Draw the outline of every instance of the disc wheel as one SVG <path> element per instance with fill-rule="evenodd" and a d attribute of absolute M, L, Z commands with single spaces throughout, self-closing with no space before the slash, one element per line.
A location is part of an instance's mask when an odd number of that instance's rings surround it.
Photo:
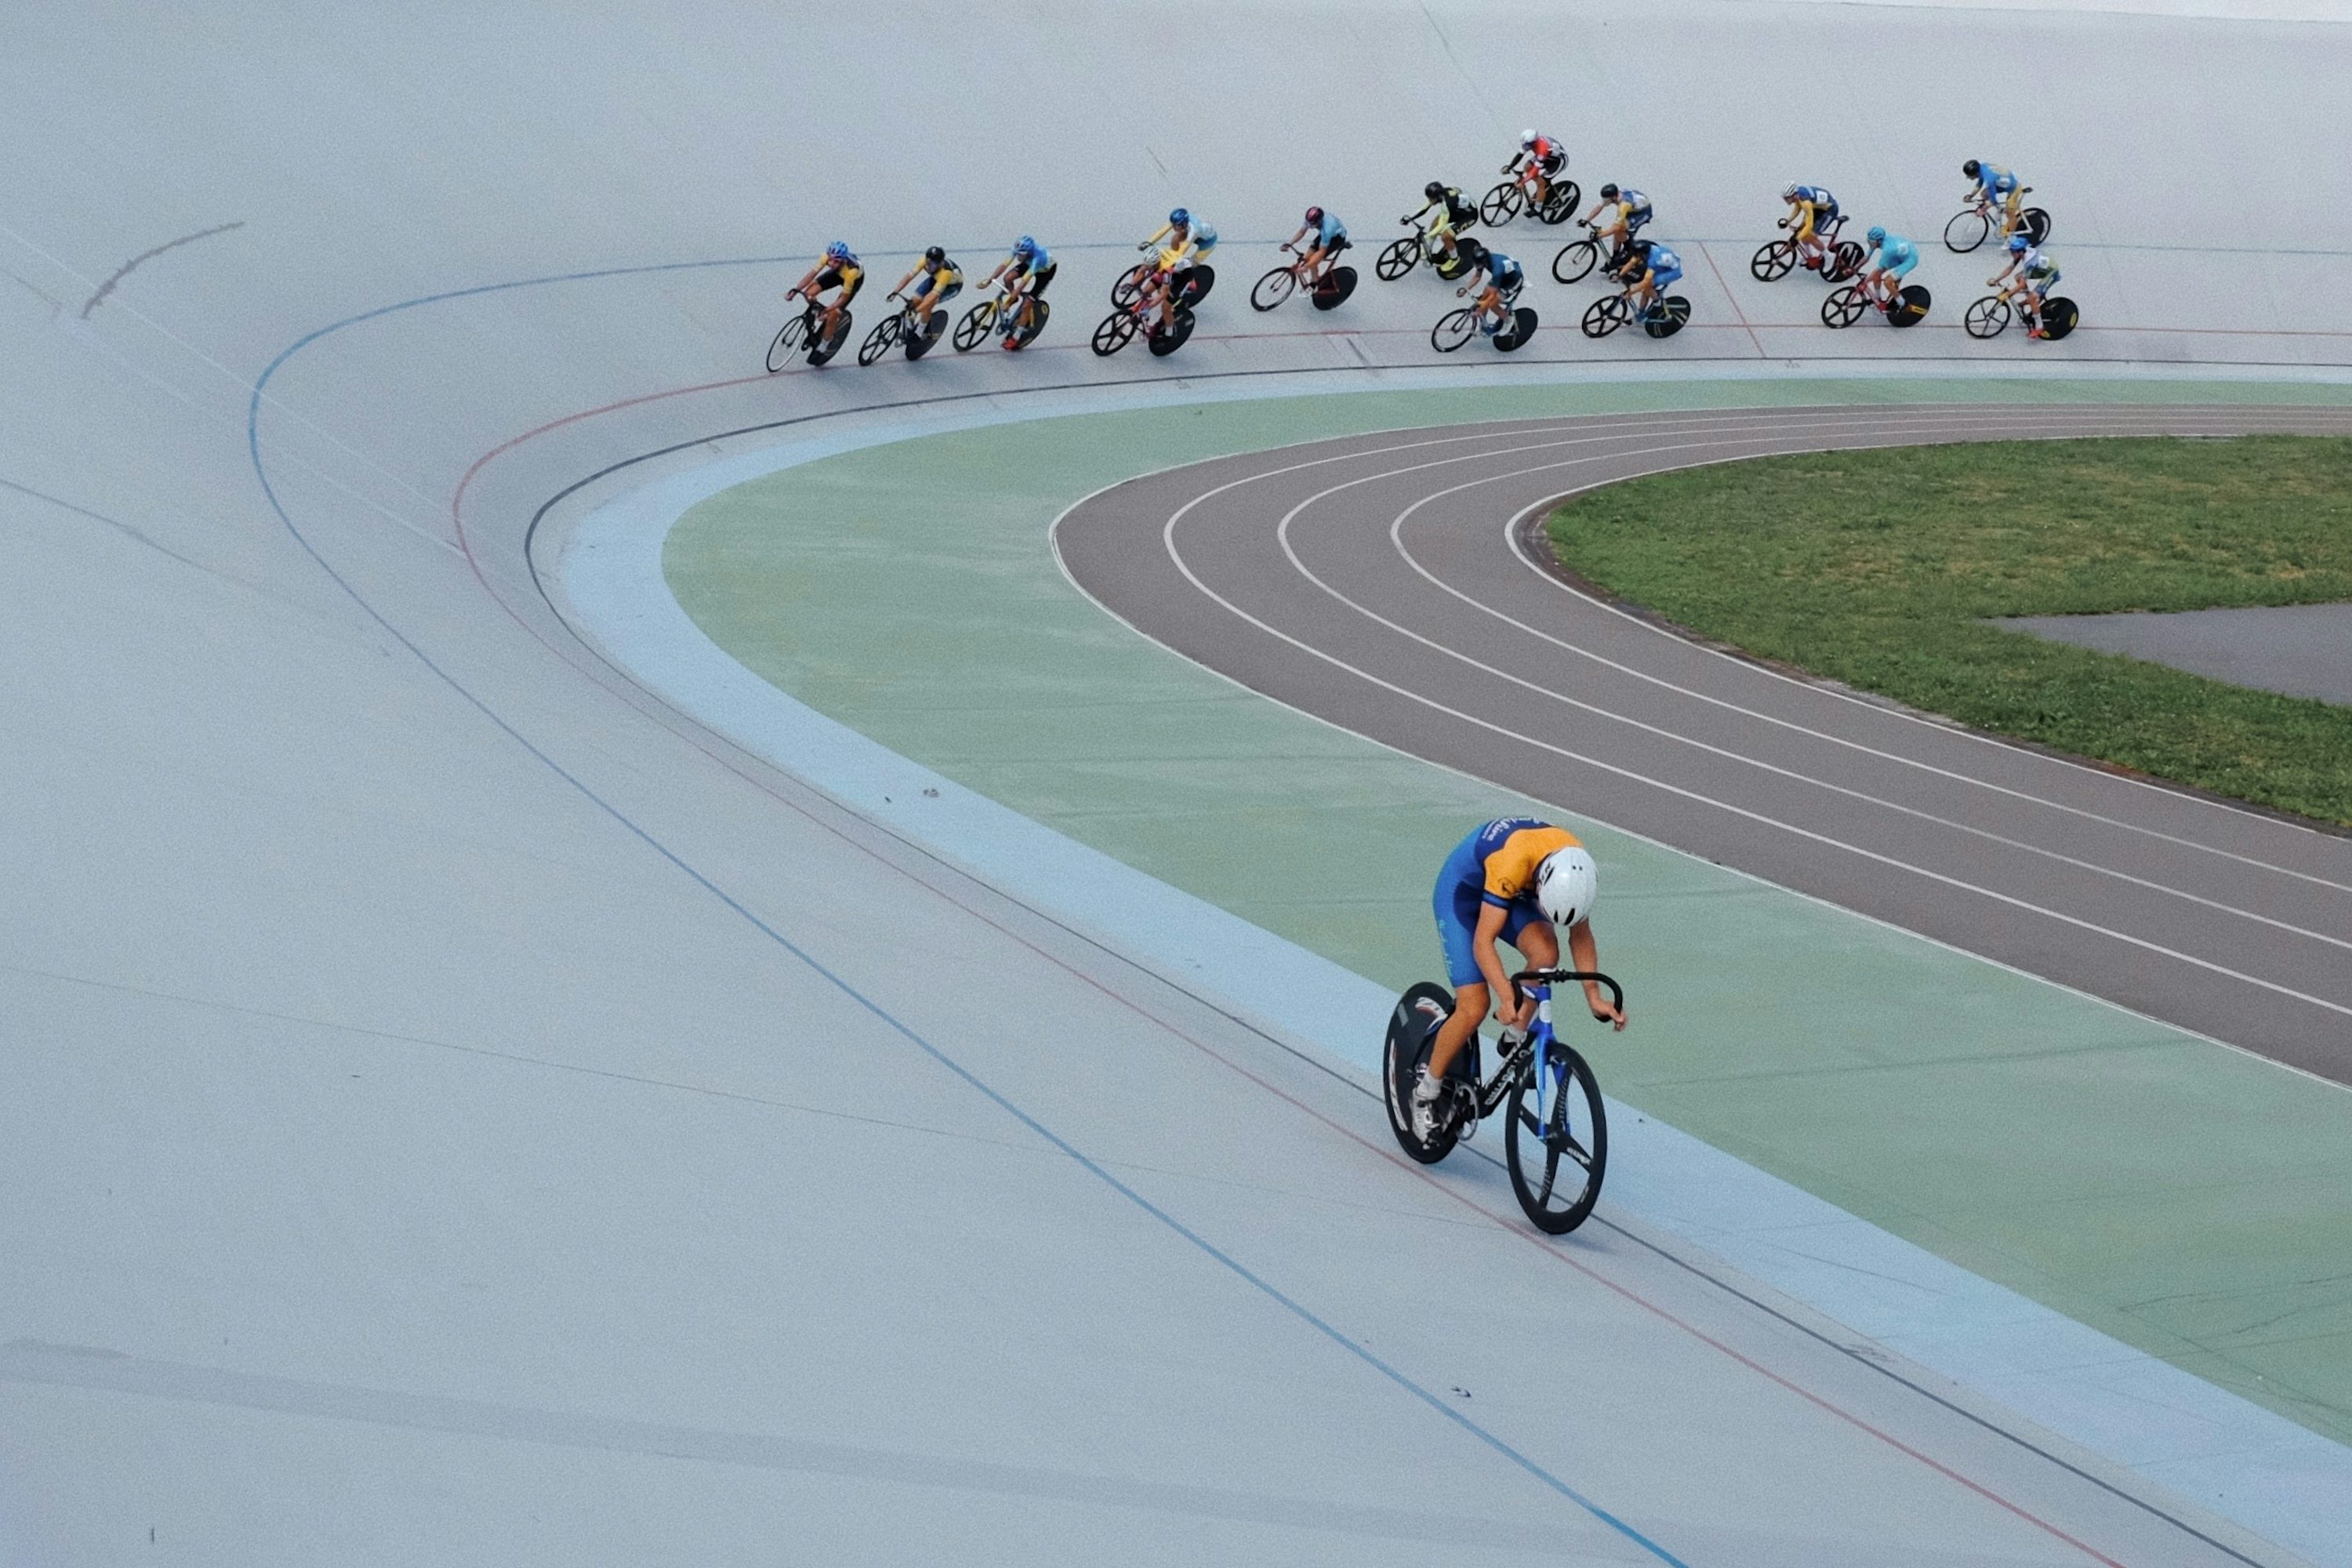
<path fill-rule="evenodd" d="M 1796 267 L 1798 257 L 1796 243 L 1791 239 L 1781 238 L 1761 247 L 1752 255 L 1749 265 L 1752 278 L 1763 282 L 1773 282 L 1789 274 Z"/>
<path fill-rule="evenodd" d="M 940 339 L 947 331 L 949 313 L 943 309 L 929 311 L 925 331 L 919 334 L 902 335 L 905 347 L 905 356 L 909 362 L 919 360 Z"/>
<path fill-rule="evenodd" d="M 1964 313 L 1963 327 L 1971 338 L 1989 340 L 2000 334 L 2009 323 L 2012 314 L 2011 308 L 2006 300 L 1997 295 L 1990 295 L 1972 301 Z"/>
<path fill-rule="evenodd" d="M 968 310 L 958 323 L 952 336 L 953 346 L 958 353 L 968 352 L 985 339 L 994 324 L 997 312 L 997 301 L 992 298 L 980 300 Z"/>
<path fill-rule="evenodd" d="M 1492 226 L 1498 226 L 1508 223 L 1520 212 L 1525 195 L 1517 179 L 1500 182 L 1489 190 L 1480 203 L 1479 212 L 1482 221 Z"/>
<path fill-rule="evenodd" d="M 1922 285 L 1908 285 L 1900 289 L 1895 303 L 1885 314 L 1889 327 L 1900 329 L 1912 326 L 1926 318 L 1931 304 L 1930 291 Z"/>
<path fill-rule="evenodd" d="M 1254 310 L 1263 312 L 1274 310 L 1286 301 L 1297 287 L 1297 276 L 1291 266 L 1274 268 L 1263 275 L 1252 288 L 1250 302 Z"/>
<path fill-rule="evenodd" d="M 1571 285 L 1590 275 L 1600 259 L 1601 247 L 1598 240 L 1589 237 L 1565 245 L 1556 255 L 1551 265 L 1551 272 L 1557 282 Z"/>
<path fill-rule="evenodd" d="M 838 322 L 831 337 L 824 342 L 811 342 L 807 353 L 807 363 L 813 367 L 822 366 L 835 357 L 847 338 L 853 325 L 852 312 L 845 308 L 840 310 Z"/>
<path fill-rule="evenodd" d="M 1580 188 L 1571 180 L 1562 179 L 1553 183 L 1549 196 L 1537 216 L 1547 225 L 1556 226 L 1570 218 L 1580 200 Z"/>
<path fill-rule="evenodd" d="M 1543 1058 L 1521 1072 L 1507 1099 L 1507 1164 L 1517 1197 L 1531 1222 L 1546 1234 L 1561 1235 L 1573 1230 L 1590 1216 L 1603 1184 L 1607 1154 L 1606 1112 L 1592 1072 L 1579 1054 L 1555 1039 Z"/>
<path fill-rule="evenodd" d="M 1581 316 L 1580 328 L 1589 338 L 1599 339 L 1606 337 L 1624 324 L 1629 309 L 1622 295 L 1609 295 L 1593 301 Z"/>
<path fill-rule="evenodd" d="M 1383 1055 L 1384 1098 L 1393 1135 L 1403 1151 L 1419 1163 L 1435 1163 L 1451 1152 L 1457 1140 L 1450 1132 L 1441 1131 L 1425 1143 L 1414 1136 L 1410 1115 L 1410 1095 L 1417 1070 L 1427 1057 L 1431 1041 L 1452 1010 L 1452 994 L 1441 987 L 1424 981 L 1406 992 L 1391 1012 Z"/>
<path fill-rule="evenodd" d="M 2037 247 L 2044 242 L 2051 231 L 2052 222 L 2050 216 L 2045 210 L 2038 207 L 2027 207 L 2021 210 L 2020 221 L 2031 242 Z"/>
<path fill-rule="evenodd" d="M 1823 271 L 1824 281 L 1833 283 L 1849 281 L 1858 275 L 1868 253 L 1859 241 L 1840 241 L 1832 249 Z"/>
<path fill-rule="evenodd" d="M 1147 347 L 1154 357 L 1166 357 L 1182 347 L 1193 331 L 1196 322 L 1193 313 L 1187 306 L 1178 305 L 1171 319 L 1164 328 L 1155 330 L 1147 337 Z"/>
<path fill-rule="evenodd" d="M 1538 327 L 1537 312 L 1530 307 L 1518 307 L 1514 309 L 1510 324 L 1493 337 L 1494 347 L 1500 353 L 1512 353 L 1526 343 Z"/>
<path fill-rule="evenodd" d="M 1422 259 L 1422 241 L 1415 236 L 1404 236 L 1391 242 L 1380 252 L 1375 262 L 1376 274 L 1382 281 L 1393 281 L 1410 273 Z"/>
<path fill-rule="evenodd" d="M 1645 334 L 1654 339 L 1662 340 L 1675 335 L 1688 322 L 1691 306 L 1685 297 L 1678 295 L 1667 295 L 1660 301 L 1655 309 L 1645 314 L 1641 325 Z"/>
<path fill-rule="evenodd" d="M 857 363 L 862 366 L 870 366 L 896 345 L 900 334 L 900 316 L 894 313 L 878 321 L 869 332 L 857 352 Z"/>
<path fill-rule="evenodd" d="M 1310 302 L 1317 310 L 1329 310 L 1345 301 L 1352 293 L 1358 280 L 1358 275 L 1352 267 L 1341 266 L 1333 268 L 1309 294 Z"/>
<path fill-rule="evenodd" d="M 1870 308 L 1870 304 L 1860 284 L 1850 284 L 1834 291 L 1825 298 L 1821 310 L 1821 318 L 1825 325 L 1836 329 L 1848 327 L 1860 319 L 1864 310 Z"/>
<path fill-rule="evenodd" d="M 792 318 L 785 322 L 772 342 L 765 359 L 766 369 L 771 374 L 778 373 L 800 352 L 805 340 L 809 323 L 807 315 L 803 313 Z"/>
<path fill-rule="evenodd" d="M 1186 267 L 1173 281 L 1178 289 L 1179 302 L 1186 307 L 1196 305 L 1205 299 L 1214 286 L 1216 272 L 1213 266 L 1203 262 Z"/>
<path fill-rule="evenodd" d="M 1106 357 L 1117 353 L 1132 341 L 1138 330 L 1136 319 L 1130 311 L 1123 309 L 1115 310 L 1102 320 L 1092 335 L 1091 345 L 1094 354 Z"/>
<path fill-rule="evenodd" d="M 1947 224 L 1942 239 L 1949 251 L 1964 254 L 1973 251 L 1982 245 L 1990 232 L 1990 223 L 1987 215 L 1970 207 L 1954 216 Z"/>
<path fill-rule="evenodd" d="M 1461 277 L 1469 270 L 1469 263 L 1457 249 L 1454 254 L 1441 258 L 1433 264 L 1439 277 L 1444 280 L 1451 281 Z"/>
<path fill-rule="evenodd" d="M 1034 342 L 1042 332 L 1050 319 L 1051 308 L 1049 301 L 1034 299 L 1031 302 L 1026 326 L 1005 339 L 1006 350 L 1017 352 Z"/>
<path fill-rule="evenodd" d="M 2044 300 L 2042 310 L 2042 320 L 2046 341 L 2058 341 L 2069 335 L 2079 323 L 2079 310 L 2074 301 L 2065 297 L 2050 297 Z"/>
<path fill-rule="evenodd" d="M 1449 353 L 1458 350 L 1476 335 L 1478 325 L 1476 312 L 1466 307 L 1447 312 L 1432 330 L 1431 340 L 1433 349 L 1442 353 Z"/>

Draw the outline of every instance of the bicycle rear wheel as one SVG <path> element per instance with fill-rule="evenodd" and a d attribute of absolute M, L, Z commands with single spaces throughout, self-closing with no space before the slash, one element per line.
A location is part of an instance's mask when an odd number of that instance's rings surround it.
<path fill-rule="evenodd" d="M 1927 316 L 1932 302 L 1930 291 L 1922 285 L 1908 285 L 1900 290 L 1895 302 L 1885 315 L 1890 327 L 1899 329 L 1914 325 Z"/>
<path fill-rule="evenodd" d="M 2053 296 L 2043 301 L 2041 315 L 2046 341 L 2058 341 L 2069 335 L 2079 322 L 2079 310 L 2074 301 L 2068 298 Z"/>
<path fill-rule="evenodd" d="M 1784 238 L 1761 246 L 1750 258 L 1750 275 L 1759 281 L 1773 282 L 1785 276 L 1795 268 L 1797 261 L 1797 248 L 1794 240 Z"/>
<path fill-rule="evenodd" d="M 1394 240 L 1379 253 L 1375 264 L 1376 275 L 1383 281 L 1396 280 L 1410 273 L 1422 258 L 1422 241 L 1414 236 L 1405 236 Z"/>
<path fill-rule="evenodd" d="M 1577 282 L 1590 274 L 1597 264 L 1600 257 L 1600 247 L 1598 241 L 1590 237 L 1565 245 L 1556 255 L 1551 265 L 1551 270 L 1556 281 L 1565 284 Z"/>
<path fill-rule="evenodd" d="M 1292 268 L 1286 266 L 1273 268 L 1264 274 L 1252 289 L 1250 302 L 1254 310 L 1269 312 L 1286 301 L 1297 286 L 1297 276 Z"/>
<path fill-rule="evenodd" d="M 1410 1111 L 1410 1095 L 1420 1066 L 1426 1060 L 1433 1037 L 1452 1011 L 1452 994 L 1434 984 L 1425 982 L 1415 984 L 1402 996 L 1391 1015 L 1384 1046 L 1383 1074 L 1384 1098 L 1393 1134 L 1402 1149 L 1419 1163 L 1435 1163 L 1451 1152 L 1457 1141 L 1450 1131 L 1438 1131 L 1426 1144 L 1413 1134 Z"/>
<path fill-rule="evenodd" d="M 1988 340 L 1999 335 L 2008 324 L 2011 314 L 2011 309 L 2006 300 L 1999 296 L 1985 296 L 1972 302 L 1964 313 L 1964 327 L 1969 336 L 1981 340 Z"/>
<path fill-rule="evenodd" d="M 1578 1053 L 1554 1038 L 1541 1059 L 1529 1064 L 1512 1087 L 1507 1104 L 1507 1163 L 1517 1197 L 1533 1225 L 1549 1235 L 1572 1231 L 1591 1215 L 1603 1183 L 1607 1153 L 1605 1110 L 1592 1071 Z"/>
<path fill-rule="evenodd" d="M 839 310 L 838 321 L 831 337 L 821 343 L 812 339 L 805 357 L 812 367 L 820 367 L 831 361 L 846 341 L 854 323 L 852 312 L 845 307 Z"/>
<path fill-rule="evenodd" d="M 1823 269 L 1824 281 L 1837 283 L 1851 280 L 1860 272 L 1867 254 L 1864 247 L 1857 241 L 1841 241 L 1833 247 L 1827 265 Z"/>
<path fill-rule="evenodd" d="M 1478 325 L 1476 313 L 1466 307 L 1448 312 L 1433 327 L 1431 335 L 1432 345 L 1440 353 L 1449 353 L 1461 348 L 1476 334 Z"/>
<path fill-rule="evenodd" d="M 1549 196 L 1537 215 L 1544 224 L 1554 226 L 1564 222 L 1573 216 L 1575 208 L 1580 200 L 1581 190 L 1574 181 L 1563 178 L 1553 182 Z"/>
<path fill-rule="evenodd" d="M 956 352 L 968 352 L 986 338 L 995 323 L 998 302 L 992 298 L 980 300 L 966 312 L 955 328 L 951 341 Z"/>
<path fill-rule="evenodd" d="M 1673 336 L 1687 324 L 1691 308 L 1686 298 L 1679 295 L 1667 295 L 1661 300 L 1655 309 L 1647 314 L 1642 323 L 1644 333 L 1654 339 L 1661 340 Z"/>
<path fill-rule="evenodd" d="M 1973 251 L 1983 244 L 1991 228 L 1987 215 L 1971 207 L 1958 214 L 1948 222 L 1942 237 L 1948 250 L 1963 254 Z"/>
<path fill-rule="evenodd" d="M 2051 230 L 2052 221 L 2046 210 L 2036 207 L 2027 207 L 2021 211 L 2020 221 L 2032 243 L 2037 247 L 2046 240 Z"/>
<path fill-rule="evenodd" d="M 1353 267 L 1340 266 L 1332 268 L 1310 293 L 1310 302 L 1317 310 L 1329 310 L 1345 301 L 1352 293 L 1359 278 Z"/>

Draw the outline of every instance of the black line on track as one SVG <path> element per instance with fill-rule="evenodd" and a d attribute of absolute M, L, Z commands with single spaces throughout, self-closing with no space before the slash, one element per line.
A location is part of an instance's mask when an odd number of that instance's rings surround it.
<path fill-rule="evenodd" d="M 1593 1223 L 1790 1330 L 2214 1550 L 2247 1568 L 2272 1568 L 2156 1504 L 1924 1384 L 1875 1357 L 1754 1295 L 1728 1279 L 1602 1215 L 1594 1215 Z M 610 658 L 570 621 L 550 594 L 537 563 L 534 545 L 538 531 L 551 510 L 585 488 L 639 465 L 702 445 L 850 416 L 1003 396 L 996 391 L 902 399 L 754 423 L 661 446 L 606 465 L 557 489 L 535 509 L 522 536 L 522 554 L 533 587 L 547 610 L 585 651 L 672 717 L 742 752 L 740 744 L 679 710 Z M 1160 973 L 1052 913 L 997 888 L 928 847 L 783 769 L 797 783 L 865 826 L 959 879 L 971 882 L 1129 971 L 1178 994 L 1251 1036 L 1373 1102 L 1380 1093 L 1321 1058 L 1268 1031 L 1181 981 Z M 1743 409 L 1630 411 L 1624 415 L 1546 416 L 1493 422 L 1500 433 L 1514 425 L 1569 425 L 1591 417 L 1646 417 L 1688 414 L 1780 414 L 1999 407 L 1974 404 L 1828 405 Z M 1150 384 L 1132 378 L 1116 383 L 1081 382 L 1021 389 L 1040 392 Z M 2087 409 L 2189 408 L 2196 405 L 2064 405 Z M 1472 1155 L 1500 1170 L 1500 1162 L 1484 1149 L 1471 1149 Z M 1296 372 L 1248 371 L 1219 374 L 1245 375 L 1300 374 Z M 1566 1258 L 1562 1244 L 1546 1240 L 1539 1244 Z M 775 766 L 748 752 L 761 766 Z"/>

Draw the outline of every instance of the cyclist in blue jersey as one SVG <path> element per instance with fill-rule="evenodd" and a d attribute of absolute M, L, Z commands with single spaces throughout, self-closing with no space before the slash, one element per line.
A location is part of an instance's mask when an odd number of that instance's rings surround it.
<path fill-rule="evenodd" d="M 1533 1017 L 1534 1003 L 1515 993 L 1496 944 L 1513 945 L 1536 969 L 1559 966 L 1560 930 L 1566 930 L 1573 969 L 1589 972 L 1598 968 L 1597 944 L 1589 922 L 1597 892 L 1597 871 L 1590 852 L 1569 831 L 1530 817 L 1511 817 L 1486 822 L 1458 844 L 1444 863 L 1433 888 L 1433 907 L 1450 984 L 1454 990 L 1453 1011 L 1435 1037 L 1430 1058 L 1411 1089 L 1411 1112 L 1416 1137 L 1429 1138 L 1440 1084 L 1490 1010 L 1505 1027 L 1524 1028 Z M 1585 982 L 1586 1002 L 1593 1016 L 1622 1030 L 1627 1019 L 1594 983 Z"/>
<path fill-rule="evenodd" d="M 1653 216 L 1652 201 L 1643 192 L 1609 183 L 1601 187 L 1598 202 L 1582 221 L 1592 229 L 1595 239 L 1607 244 L 1612 258 L 1621 258 L 1628 245 Z"/>
<path fill-rule="evenodd" d="M 1826 260 L 1828 246 L 1822 233 L 1838 217 L 1840 209 L 1835 196 L 1826 188 L 1809 184 L 1792 184 L 1783 188 L 1783 200 L 1790 205 L 1790 213 L 1780 222 L 1790 230 L 1801 261 L 1809 269 L 1821 270 Z"/>
<path fill-rule="evenodd" d="M 1664 290 L 1683 276 L 1683 266 L 1677 254 L 1663 242 L 1638 239 L 1632 243 L 1630 253 L 1619 274 L 1624 281 L 1634 321 L 1641 321 L 1660 305 Z"/>
<path fill-rule="evenodd" d="M 1016 241 L 1006 259 L 994 268 L 982 286 L 1002 282 L 1004 293 L 998 305 L 997 322 L 1008 350 L 1017 347 L 1029 321 L 1031 301 L 1042 299 L 1058 267 L 1048 251 L 1031 236 L 1024 235 Z"/>
<path fill-rule="evenodd" d="M 1872 251 L 1864 263 L 1864 280 L 1866 290 L 1883 310 L 1888 308 L 1903 286 L 1902 279 L 1917 265 L 1919 258 L 1916 247 L 1909 239 L 1891 235 L 1881 226 L 1873 226 L 1864 237 Z"/>
<path fill-rule="evenodd" d="M 1513 321 L 1513 308 L 1525 282 L 1522 268 L 1511 257 L 1494 251 L 1477 240 L 1465 236 L 1459 242 L 1461 255 L 1471 263 L 1472 279 L 1457 289 L 1457 298 L 1467 298 L 1475 289 L 1478 293 L 1472 308 L 1479 313 L 1481 331 L 1491 337 Z"/>
<path fill-rule="evenodd" d="M 1318 205 L 1306 208 L 1302 226 L 1294 235 L 1285 248 L 1297 249 L 1303 240 L 1307 245 L 1301 254 L 1300 279 L 1311 288 L 1328 272 L 1339 254 L 1350 247 L 1346 227 L 1338 217 Z"/>
<path fill-rule="evenodd" d="M 2014 232 L 2019 222 L 2023 184 L 2013 172 L 1971 157 L 1962 164 L 1962 174 L 1973 183 L 1968 199 L 1983 209 L 2000 205 L 2003 213 L 2002 233 L 2005 237 Z"/>
<path fill-rule="evenodd" d="M 1215 229 L 1181 206 L 1171 211 L 1167 224 L 1151 237 L 1139 243 L 1137 249 L 1149 252 L 1156 247 L 1164 247 L 1160 265 L 1164 271 L 1175 272 L 1205 260 L 1218 244 Z"/>
<path fill-rule="evenodd" d="M 2040 339 L 2047 335 L 2042 318 L 2042 307 L 2049 290 L 2063 276 L 2056 264 L 2042 247 L 2034 246 L 2023 232 L 2011 235 L 2005 244 L 2010 259 L 1987 283 L 1998 289 L 2006 279 L 2016 278 L 2019 303 L 2026 319 L 2030 337 Z"/>

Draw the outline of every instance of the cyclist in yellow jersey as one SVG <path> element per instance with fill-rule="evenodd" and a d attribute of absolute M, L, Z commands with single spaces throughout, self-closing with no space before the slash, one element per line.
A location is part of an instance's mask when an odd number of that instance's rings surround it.
<path fill-rule="evenodd" d="M 800 297 L 818 305 L 817 295 L 831 288 L 838 291 L 829 303 L 820 304 L 823 313 L 815 338 L 819 343 L 830 342 L 836 330 L 838 319 L 861 289 L 865 275 L 863 265 L 845 241 L 836 240 L 828 245 L 821 261 L 787 292 L 787 298 Z"/>
<path fill-rule="evenodd" d="M 1496 944 L 1507 942 L 1538 969 L 1559 964 L 1559 929 L 1565 928 L 1573 969 L 1591 972 L 1598 968 L 1597 945 L 1589 922 L 1598 884 L 1592 857 L 1571 833 L 1537 819 L 1513 816 L 1488 822 L 1469 835 L 1449 856 L 1436 880 L 1432 901 L 1454 998 L 1453 1011 L 1437 1033 L 1429 1059 L 1412 1089 L 1411 1107 L 1415 1136 L 1427 1139 L 1433 1129 L 1438 1090 L 1448 1069 L 1490 1010 L 1506 1027 L 1525 1028 L 1533 1017 L 1534 1004 L 1511 986 Z M 1586 1004 L 1595 1017 L 1622 1029 L 1627 1019 L 1593 982 L 1585 982 Z"/>

